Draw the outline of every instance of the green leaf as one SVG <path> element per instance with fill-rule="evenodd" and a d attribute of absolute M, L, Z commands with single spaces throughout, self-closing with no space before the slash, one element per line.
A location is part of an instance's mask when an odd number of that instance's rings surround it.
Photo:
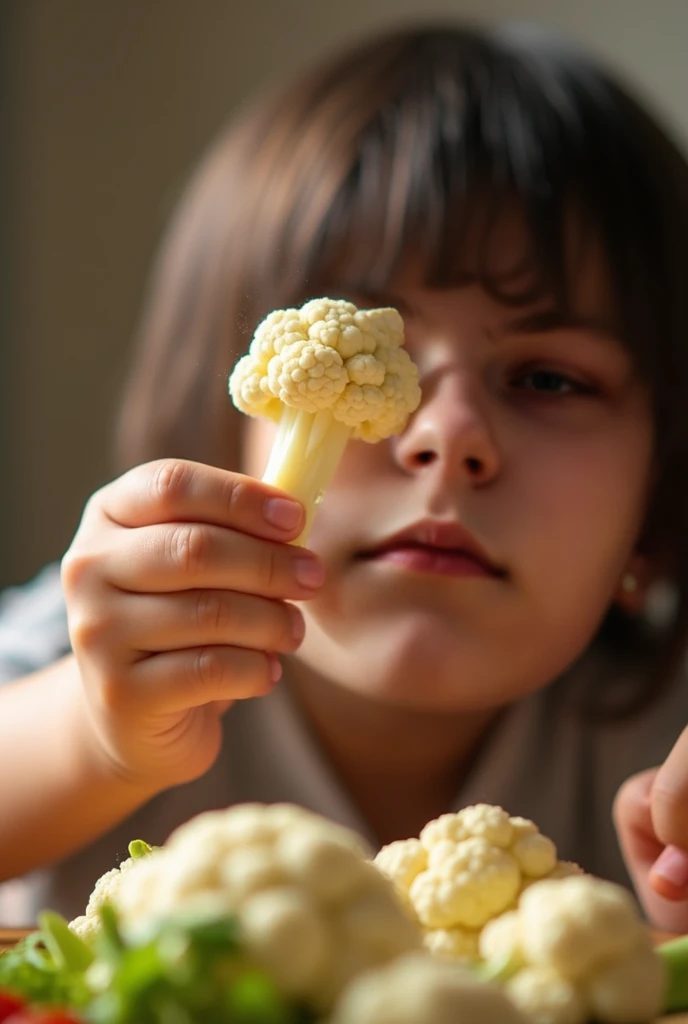
<path fill-rule="evenodd" d="M 54 961 L 52 953 L 44 946 L 44 933 L 35 932 L 8 951 L 0 955 L 0 987 L 21 997 L 32 1003 L 70 1009 L 84 1007 L 88 1002 L 91 996 L 82 971 L 69 970 Z"/>
<path fill-rule="evenodd" d="M 65 918 L 53 911 L 46 910 L 40 914 L 38 920 L 46 947 L 56 966 L 67 971 L 82 972 L 93 962 L 94 956 L 89 947 L 75 933 L 71 931 Z"/>
<path fill-rule="evenodd" d="M 125 947 L 119 928 L 116 912 L 112 906 L 106 903 L 99 908 L 99 915 L 101 926 L 98 936 L 96 953 L 108 962 L 112 960 L 116 961 Z"/>

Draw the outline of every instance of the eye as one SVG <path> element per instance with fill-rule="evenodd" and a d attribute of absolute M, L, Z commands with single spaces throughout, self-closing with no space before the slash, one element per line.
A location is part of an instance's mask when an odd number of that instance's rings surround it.
<path fill-rule="evenodd" d="M 553 369 L 542 368 L 523 373 L 512 380 L 512 386 L 518 389 L 546 395 L 593 395 L 597 393 L 597 389 L 586 383 L 571 377 L 564 373 Z"/>

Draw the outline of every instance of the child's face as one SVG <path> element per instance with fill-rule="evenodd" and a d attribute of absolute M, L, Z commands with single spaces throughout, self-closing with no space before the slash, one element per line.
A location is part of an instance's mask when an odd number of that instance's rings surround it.
<path fill-rule="evenodd" d="M 317 599 L 303 606 L 308 633 L 296 661 L 348 688 L 387 701 L 425 709 L 468 710 L 491 708 L 517 698 L 552 680 L 586 648 L 613 599 L 644 519 L 652 466 L 653 434 L 649 397 L 635 375 L 627 352 L 612 338 L 585 325 L 546 329 L 545 302 L 526 310 L 502 306 L 476 286 L 437 291 L 407 281 L 399 292 L 409 351 L 419 367 L 424 400 L 401 437 L 375 445 L 352 441 L 316 518 L 310 543 L 327 565 L 327 582 Z M 389 539 L 428 519 L 461 528 L 483 549 L 498 572 L 480 572 L 460 557 L 413 550 Z M 579 281 L 577 313 L 598 322 L 607 316 L 601 263 L 590 253 Z M 261 474 L 273 429 L 253 420 L 247 448 L 247 472 Z"/>

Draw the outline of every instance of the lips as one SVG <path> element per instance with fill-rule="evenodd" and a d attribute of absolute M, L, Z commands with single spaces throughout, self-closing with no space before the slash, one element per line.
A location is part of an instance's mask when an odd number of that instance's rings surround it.
<path fill-rule="evenodd" d="M 500 578 L 506 578 L 506 570 L 494 561 L 470 533 L 456 523 L 427 519 L 419 522 L 385 539 L 361 554 L 365 559 L 383 562 L 392 562 L 418 571 L 461 576 L 478 576 Z"/>

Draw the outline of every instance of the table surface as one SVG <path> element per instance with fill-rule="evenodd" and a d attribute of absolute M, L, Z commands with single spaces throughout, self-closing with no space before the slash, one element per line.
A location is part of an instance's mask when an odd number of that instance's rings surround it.
<path fill-rule="evenodd" d="M 27 930 L 23 929 L 7 929 L 0 928 L 0 951 L 10 948 L 20 939 L 27 934 Z M 688 1024 L 688 1013 L 681 1013 L 662 1018 L 654 1024 L 687 1024 Z M 657 940 L 660 941 L 669 936 L 656 936 Z"/>

